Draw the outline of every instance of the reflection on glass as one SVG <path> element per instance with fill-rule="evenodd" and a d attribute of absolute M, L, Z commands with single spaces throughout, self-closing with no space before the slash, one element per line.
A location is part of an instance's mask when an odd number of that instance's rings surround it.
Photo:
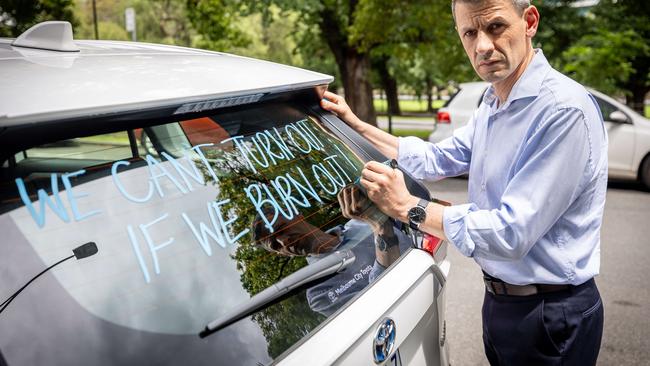
<path fill-rule="evenodd" d="M 298 256 L 305 256 L 309 264 L 315 262 L 333 251 L 343 249 L 351 249 L 355 255 L 356 261 L 342 273 L 307 290 L 307 297 L 310 308 L 326 316 L 330 315 L 368 284 L 372 282 L 391 264 L 399 257 L 400 251 L 408 247 L 409 241 L 401 231 L 395 229 L 391 220 L 375 207 L 360 189 L 354 185 L 347 185 L 337 195 L 342 215 L 349 220 L 346 224 L 336 226 L 325 231 L 311 224 L 301 215 L 290 220 L 283 218 L 275 221 L 272 233 L 265 224 L 273 214 L 269 210 L 257 216 L 252 224 L 253 240 L 261 247 L 270 252 L 289 257 Z M 267 220 L 263 219 L 262 215 L 266 216 Z"/>

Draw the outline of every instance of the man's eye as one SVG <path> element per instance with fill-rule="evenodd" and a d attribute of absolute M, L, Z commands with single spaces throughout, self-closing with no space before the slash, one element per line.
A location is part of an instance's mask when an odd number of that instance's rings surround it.
<path fill-rule="evenodd" d="M 493 23 L 488 26 L 488 31 L 491 33 L 499 32 L 504 28 L 504 24 L 500 23 Z"/>
<path fill-rule="evenodd" d="M 464 36 L 467 37 L 474 37 L 476 34 L 476 30 L 469 30 L 465 32 Z"/>

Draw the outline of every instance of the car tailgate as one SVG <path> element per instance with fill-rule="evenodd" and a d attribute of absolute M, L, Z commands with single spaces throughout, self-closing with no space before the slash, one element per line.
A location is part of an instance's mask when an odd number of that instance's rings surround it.
<path fill-rule="evenodd" d="M 395 349 L 400 349 L 401 365 L 436 365 L 440 364 L 438 305 L 443 305 L 444 287 L 440 280 L 445 281 L 430 255 L 420 250 L 411 250 L 407 255 L 361 296 L 307 340 L 277 364 L 282 365 L 329 365 L 333 364 L 350 365 L 367 365 L 373 363 L 373 342 L 377 327 L 384 318 L 389 317 L 394 320 L 396 327 Z"/>

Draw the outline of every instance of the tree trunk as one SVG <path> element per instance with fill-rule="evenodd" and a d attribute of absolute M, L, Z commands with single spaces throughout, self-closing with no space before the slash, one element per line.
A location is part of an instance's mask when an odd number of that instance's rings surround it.
<path fill-rule="evenodd" d="M 650 71 L 650 57 L 636 57 L 632 64 L 635 70 L 630 76 L 627 82 L 622 87 L 632 93 L 626 97 L 626 104 L 633 109 L 642 115 L 646 115 L 644 113 L 645 106 L 644 103 L 646 94 L 650 91 L 650 88 L 647 84 L 647 76 Z"/>
<path fill-rule="evenodd" d="M 642 85 L 636 85 L 630 89 L 633 94 L 626 97 L 626 103 L 629 107 L 633 109 L 639 113 L 643 116 L 645 116 L 645 95 L 648 93 L 649 89 Z"/>
<path fill-rule="evenodd" d="M 370 73 L 370 60 L 368 54 L 360 54 L 352 49 L 348 49 L 344 60 L 346 73 L 341 72 L 346 101 L 358 117 L 362 120 L 376 126 L 376 115 L 373 102 L 373 98 L 372 87 L 369 79 Z"/>
<path fill-rule="evenodd" d="M 321 14 L 321 21 L 319 25 L 322 35 L 334 55 L 342 80 L 345 93 L 345 98 L 354 113 L 362 120 L 376 126 L 376 115 L 373 102 L 372 87 L 370 81 L 370 58 L 368 53 L 359 53 L 354 47 L 348 46 L 347 37 L 342 33 L 342 29 L 337 21 L 333 10 L 325 8 Z"/>
<path fill-rule="evenodd" d="M 427 112 L 429 113 L 433 113 L 434 111 L 432 101 L 433 103 L 433 83 L 430 77 L 430 76 L 427 75 L 425 80 L 426 84 L 427 92 L 426 90 L 427 98 Z"/>
<path fill-rule="evenodd" d="M 386 94 L 387 104 L 387 112 L 393 115 L 401 115 L 401 112 L 399 104 L 398 92 L 396 79 L 391 75 L 387 67 L 388 57 L 385 56 L 375 60 L 373 64 L 381 79 L 382 87 Z"/>

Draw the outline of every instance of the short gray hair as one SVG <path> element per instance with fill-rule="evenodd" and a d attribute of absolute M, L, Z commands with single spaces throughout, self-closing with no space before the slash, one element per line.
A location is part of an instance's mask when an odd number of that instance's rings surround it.
<path fill-rule="evenodd" d="M 531 5 L 531 0 L 511 0 L 514 7 L 519 13 L 520 15 L 523 14 L 524 10 Z M 452 0 L 451 5 L 453 18 L 455 23 L 456 19 L 455 14 L 455 7 L 456 3 L 469 3 L 473 5 L 479 5 L 489 0 Z"/>

